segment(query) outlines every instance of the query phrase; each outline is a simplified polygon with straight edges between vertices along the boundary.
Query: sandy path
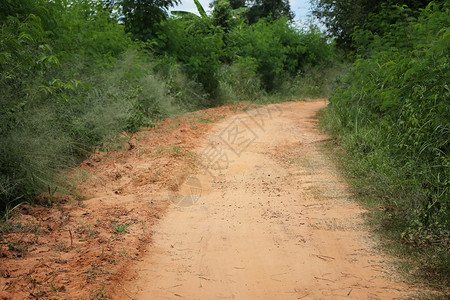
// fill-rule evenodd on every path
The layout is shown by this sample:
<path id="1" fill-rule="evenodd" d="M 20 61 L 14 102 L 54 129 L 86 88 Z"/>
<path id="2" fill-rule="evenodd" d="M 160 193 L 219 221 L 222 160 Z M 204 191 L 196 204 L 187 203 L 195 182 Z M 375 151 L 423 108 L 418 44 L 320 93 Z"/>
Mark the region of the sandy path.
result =
<path id="1" fill-rule="evenodd" d="M 393 272 L 385 266 L 385 258 L 371 250 L 372 242 L 359 217 L 364 211 L 348 199 L 346 187 L 331 163 L 317 148 L 318 142 L 327 138 L 316 129 L 313 117 L 327 103 L 321 101 L 272 105 L 226 119 L 217 124 L 204 140 L 201 152 L 206 167 L 194 178 L 189 179 L 176 192 L 169 194 L 172 199 L 193 193 L 194 198 L 184 198 L 198 202 L 187 206 L 172 205 L 165 216 L 155 228 L 154 241 L 140 262 L 135 265 L 135 280 L 126 284 L 123 293 L 134 299 L 333 299 L 347 298 L 362 299 L 388 299 L 405 297 L 408 288 L 404 284 L 393 281 Z M 201 187 L 201 197 L 197 199 L 198 190 L 190 188 L 189 183 L 196 185 L 197 178 Z"/>

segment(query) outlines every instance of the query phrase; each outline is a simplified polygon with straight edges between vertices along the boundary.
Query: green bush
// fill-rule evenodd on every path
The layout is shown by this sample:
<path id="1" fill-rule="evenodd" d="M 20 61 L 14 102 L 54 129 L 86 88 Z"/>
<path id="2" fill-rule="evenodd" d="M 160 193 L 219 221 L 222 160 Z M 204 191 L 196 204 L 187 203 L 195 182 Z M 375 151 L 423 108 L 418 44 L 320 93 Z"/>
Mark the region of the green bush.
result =
<path id="1" fill-rule="evenodd" d="M 219 81 L 221 96 L 226 99 L 226 101 L 236 102 L 243 101 L 255 101 L 264 94 L 259 74 L 257 72 L 257 64 L 256 59 L 249 57 L 240 57 L 231 65 L 224 65 L 219 76 Z"/>
<path id="2" fill-rule="evenodd" d="M 282 84 L 286 77 L 295 76 L 299 73 L 315 65 L 325 65 L 333 60 L 333 50 L 332 45 L 328 44 L 323 35 L 314 27 L 309 28 L 309 30 L 299 30 L 290 25 L 286 19 L 281 18 L 276 20 L 266 19 L 260 19 L 256 24 L 249 26 L 242 26 L 238 34 L 239 38 L 237 44 L 237 55 L 243 57 L 251 57 L 257 62 L 257 71 L 261 78 L 263 85 L 267 91 L 276 91 Z"/>
<path id="3" fill-rule="evenodd" d="M 280 89 L 280 94 L 287 98 L 330 98 L 339 85 L 341 81 L 351 68 L 351 64 L 347 62 L 342 62 L 336 61 L 332 64 L 318 65 L 311 67 L 301 72 L 295 77 L 285 79 Z"/>
<path id="4" fill-rule="evenodd" d="M 111 139 L 124 131 L 135 131 L 144 126 L 151 126 L 156 120 L 178 111 L 178 105 L 172 98 L 165 79 L 158 75 L 151 57 L 139 53 L 124 32 L 122 27 L 95 6 L 82 2 L 73 3 L 69 6 L 61 6 L 59 1 L 46 12 L 56 14 L 48 18 L 58 21 L 58 26 L 51 31 L 46 30 L 40 17 L 33 14 L 10 16 L 1 23 L 0 52 L 0 210 L 7 209 L 19 201 L 32 201 L 37 194 L 57 188 L 61 191 L 70 187 L 60 174 L 62 170 L 79 162 L 93 147 Z"/>
<path id="5" fill-rule="evenodd" d="M 211 27 L 212 25 L 209 19 L 194 18 L 185 20 L 181 19 L 171 19 L 167 21 L 162 31 L 159 51 L 174 58 L 181 63 L 182 70 L 195 81 L 202 84 L 203 90 L 208 94 L 211 101 L 208 106 L 213 106 L 219 104 L 214 102 L 218 86 L 218 75 L 221 65 L 220 59 L 222 54 L 224 45 L 223 40 L 223 36 L 221 32 L 214 32 Z"/>

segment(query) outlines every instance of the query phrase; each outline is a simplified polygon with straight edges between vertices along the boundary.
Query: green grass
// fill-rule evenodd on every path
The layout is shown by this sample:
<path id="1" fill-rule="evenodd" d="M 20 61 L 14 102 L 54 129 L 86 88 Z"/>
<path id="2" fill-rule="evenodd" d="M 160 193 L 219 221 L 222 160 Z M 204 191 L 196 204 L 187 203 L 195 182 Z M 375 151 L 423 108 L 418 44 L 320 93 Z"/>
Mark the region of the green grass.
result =
<path id="1" fill-rule="evenodd" d="M 330 98 L 332 95 L 334 90 L 338 87 L 341 82 L 343 77 L 351 70 L 351 64 L 347 62 L 334 62 L 333 64 L 322 66 L 311 67 L 302 72 L 298 76 L 291 78 L 286 78 L 280 87 L 278 93 L 282 99 L 290 99 L 288 98 L 299 100 L 299 99 L 322 98 Z"/>
<path id="2" fill-rule="evenodd" d="M 380 248 L 395 257 L 397 265 L 406 279 L 410 282 L 424 284 L 438 290 L 436 297 L 447 292 L 450 282 L 450 252 L 448 240 L 436 240 L 432 243 L 426 241 L 414 243 L 406 236 L 409 228 L 409 219 L 415 217 L 408 214 L 411 200 L 419 198 L 421 194 L 420 185 L 409 179 L 405 170 L 398 164 L 397 157 L 392 157 L 384 148 L 379 145 L 380 136 L 387 133 L 362 127 L 357 130 L 343 132 L 335 129 L 339 128 L 339 120 L 333 113 L 329 107 L 321 113 L 320 118 L 322 129 L 332 135 L 333 139 L 325 143 L 324 151 L 331 154 L 339 167 L 350 184 L 354 199 L 362 204 L 367 211 L 367 222 L 379 236 Z"/>

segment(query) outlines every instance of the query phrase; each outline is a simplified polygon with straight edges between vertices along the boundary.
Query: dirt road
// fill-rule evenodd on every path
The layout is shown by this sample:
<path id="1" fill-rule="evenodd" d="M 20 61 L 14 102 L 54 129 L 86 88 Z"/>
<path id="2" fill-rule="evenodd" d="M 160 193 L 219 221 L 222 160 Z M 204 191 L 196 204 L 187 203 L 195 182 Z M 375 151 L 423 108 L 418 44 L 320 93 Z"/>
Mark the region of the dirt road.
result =
<path id="1" fill-rule="evenodd" d="M 401 298 L 407 295 L 408 288 L 405 284 L 396 282 L 392 271 L 386 265 L 386 258 L 373 250 L 373 241 L 362 224 L 361 214 L 365 212 L 349 199 L 347 188 L 332 163 L 317 147 L 326 137 L 317 130 L 314 116 L 327 103 L 323 100 L 303 103 L 295 102 L 267 106 L 225 119 L 215 125 L 205 138 L 199 151 L 204 165 L 194 177 L 187 178 L 181 186 L 176 186 L 161 198 L 168 197 L 175 202 L 154 229 L 153 243 L 147 250 L 143 258 L 134 264 L 134 279 L 126 284 L 116 296 L 118 300 L 125 296 L 135 299 L 338 299 L 344 298 L 363 299 L 382 299 Z"/>

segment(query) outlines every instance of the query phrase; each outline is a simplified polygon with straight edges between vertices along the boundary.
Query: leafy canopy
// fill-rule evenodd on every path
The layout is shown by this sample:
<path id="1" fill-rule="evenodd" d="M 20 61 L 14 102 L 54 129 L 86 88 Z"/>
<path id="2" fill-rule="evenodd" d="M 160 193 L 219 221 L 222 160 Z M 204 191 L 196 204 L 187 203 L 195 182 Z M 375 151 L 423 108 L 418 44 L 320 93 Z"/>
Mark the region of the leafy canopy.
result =
<path id="1" fill-rule="evenodd" d="M 168 15 L 167 10 L 173 6 L 181 2 L 178 0 L 121 0 L 117 3 L 122 7 L 122 21 L 124 22 L 126 31 L 132 33 L 134 38 L 144 41 L 155 37 L 162 21 L 166 19 Z"/>
<path id="2" fill-rule="evenodd" d="M 425 8 L 431 1 L 427 0 L 385 0 L 381 1 L 365 0 L 342 0 L 338 1 L 332 0 L 319 0 L 315 1 L 311 1 L 313 8 L 313 14 L 323 22 L 331 36 L 336 39 L 337 46 L 347 51 L 352 49 L 352 37 L 355 27 L 361 28 L 368 24 L 369 16 L 381 12 L 383 7 L 389 7 L 393 5 L 401 6 L 406 5 L 416 12 L 421 8 Z"/>

